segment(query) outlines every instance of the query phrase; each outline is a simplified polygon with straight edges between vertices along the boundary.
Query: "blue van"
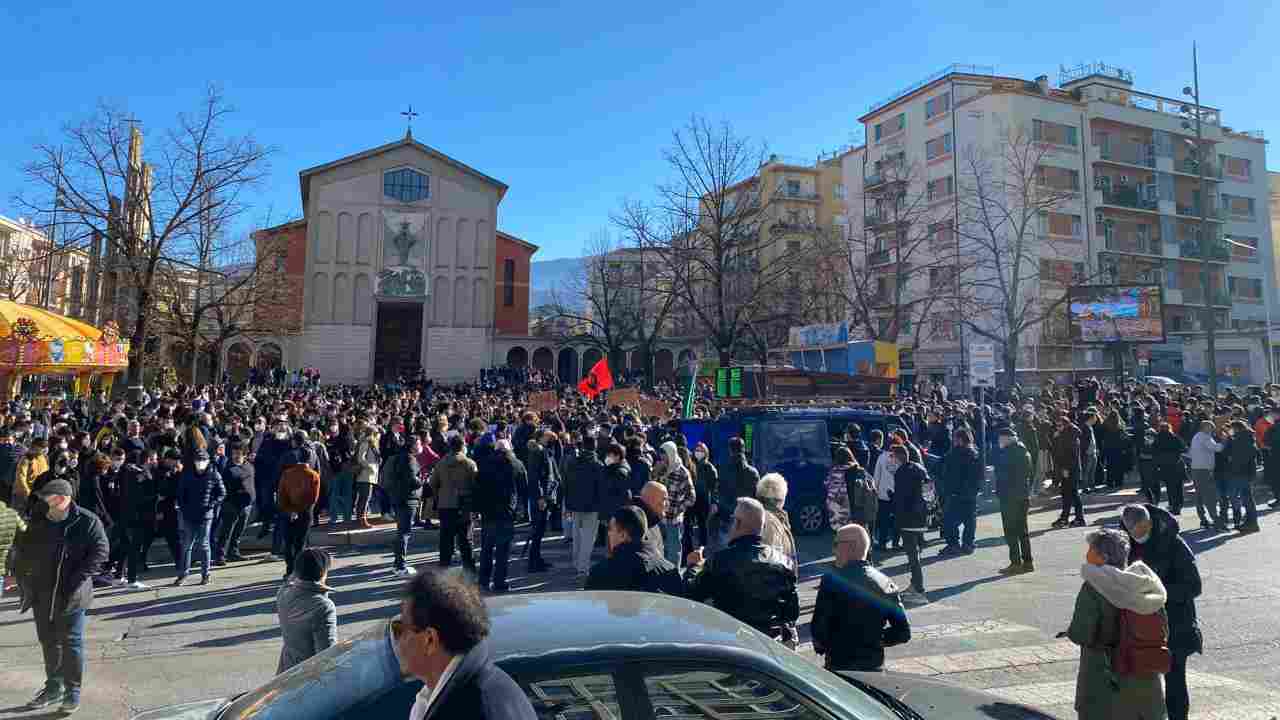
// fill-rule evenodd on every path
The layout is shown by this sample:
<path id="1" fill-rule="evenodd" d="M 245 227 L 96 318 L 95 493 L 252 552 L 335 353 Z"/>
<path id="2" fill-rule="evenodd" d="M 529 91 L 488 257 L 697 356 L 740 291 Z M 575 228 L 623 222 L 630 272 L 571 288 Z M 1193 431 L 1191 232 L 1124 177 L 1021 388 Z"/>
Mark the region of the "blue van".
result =
<path id="1" fill-rule="evenodd" d="M 786 506 L 794 531 L 799 534 L 814 534 L 827 529 L 825 478 L 832 464 L 831 440 L 843 437 L 847 426 L 855 422 L 862 428 L 864 439 L 869 443 L 871 430 L 878 429 L 885 433 L 903 425 L 898 417 L 878 411 L 843 408 L 757 408 L 730 411 L 716 421 L 696 420 L 681 420 L 681 426 L 690 447 L 704 441 L 710 449 L 713 463 L 719 468 L 728 461 L 728 440 L 735 435 L 744 439 L 749 461 L 760 473 L 777 472 L 785 477 L 789 486 Z"/>

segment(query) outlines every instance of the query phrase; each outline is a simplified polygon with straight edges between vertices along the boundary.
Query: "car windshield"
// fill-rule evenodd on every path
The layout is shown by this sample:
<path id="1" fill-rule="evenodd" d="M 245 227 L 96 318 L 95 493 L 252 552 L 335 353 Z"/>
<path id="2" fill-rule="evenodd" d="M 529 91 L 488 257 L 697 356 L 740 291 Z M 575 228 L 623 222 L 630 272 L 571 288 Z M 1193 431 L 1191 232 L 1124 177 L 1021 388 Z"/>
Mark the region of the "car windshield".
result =
<path id="1" fill-rule="evenodd" d="M 756 430 L 757 461 L 763 469 L 772 471 L 780 467 L 790 467 L 807 464 L 830 464 L 830 452 L 825 423 L 821 420 L 794 422 L 763 422 Z"/>
<path id="2" fill-rule="evenodd" d="M 392 640 L 392 626 L 395 621 L 379 624 L 349 639 L 340 642 L 322 653 L 278 676 L 259 688 L 240 696 L 219 716 L 219 720 L 305 720 L 334 717 L 371 697 L 379 696 L 401 685 L 404 679 Z"/>

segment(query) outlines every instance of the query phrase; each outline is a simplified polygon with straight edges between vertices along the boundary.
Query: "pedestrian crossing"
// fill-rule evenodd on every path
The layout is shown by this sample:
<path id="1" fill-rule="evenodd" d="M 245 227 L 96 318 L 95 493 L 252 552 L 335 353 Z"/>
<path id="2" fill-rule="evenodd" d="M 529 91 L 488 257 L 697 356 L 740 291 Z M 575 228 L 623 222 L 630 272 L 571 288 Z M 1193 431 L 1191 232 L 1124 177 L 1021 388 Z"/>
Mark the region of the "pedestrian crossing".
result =
<path id="1" fill-rule="evenodd" d="M 991 693 L 1011 702 L 1032 706 L 1060 718 L 1076 718 L 1074 707 L 1079 648 L 1065 639 L 1054 639 L 1038 628 L 997 619 L 914 625 L 910 643 L 887 650 L 886 671 L 933 677 Z M 1280 690 L 1211 672 L 1190 668 L 1187 673 L 1193 720 L 1277 720 L 1280 716 Z M 1193 656 L 1190 665 L 1212 666 L 1201 656 Z M 807 643 L 799 651 L 817 661 Z"/>

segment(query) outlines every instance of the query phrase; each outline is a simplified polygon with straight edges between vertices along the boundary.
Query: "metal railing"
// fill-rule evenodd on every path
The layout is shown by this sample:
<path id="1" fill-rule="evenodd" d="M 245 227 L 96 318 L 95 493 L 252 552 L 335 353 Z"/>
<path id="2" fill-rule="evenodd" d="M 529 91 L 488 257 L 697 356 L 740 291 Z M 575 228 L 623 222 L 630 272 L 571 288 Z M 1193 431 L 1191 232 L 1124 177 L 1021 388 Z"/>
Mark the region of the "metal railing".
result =
<path id="1" fill-rule="evenodd" d="M 1137 233 L 1132 231 L 1113 231 L 1104 235 L 1105 250 L 1128 253 L 1160 255 L 1164 252 L 1160 238 Z"/>
<path id="2" fill-rule="evenodd" d="M 1103 204 L 1147 210 L 1156 210 L 1159 206 L 1158 199 L 1143 197 L 1135 188 L 1116 188 L 1109 191 L 1103 190 Z"/>
<path id="3" fill-rule="evenodd" d="M 791 191 L 784 188 L 778 192 L 779 197 L 793 199 L 817 200 L 821 198 L 817 192 L 801 190 L 797 191 Z"/>
<path id="4" fill-rule="evenodd" d="M 1194 175 L 1198 174 L 1197 161 L 1189 157 L 1185 157 L 1175 164 L 1174 169 L 1178 172 L 1186 174 Z M 1221 168 L 1214 163 L 1210 162 L 1205 162 L 1204 177 L 1221 179 L 1222 175 Z"/>
<path id="5" fill-rule="evenodd" d="M 1155 149 L 1153 144 L 1139 143 L 1108 139 L 1107 143 L 1100 147 L 1099 155 L 1102 159 L 1154 168 L 1156 164 L 1155 159 Z"/>
<path id="6" fill-rule="evenodd" d="M 995 67 L 988 65 L 956 64 L 949 65 L 895 92 L 879 101 L 871 103 L 867 108 L 869 112 L 877 108 L 888 104 L 950 74 L 961 74 L 995 76 Z"/>

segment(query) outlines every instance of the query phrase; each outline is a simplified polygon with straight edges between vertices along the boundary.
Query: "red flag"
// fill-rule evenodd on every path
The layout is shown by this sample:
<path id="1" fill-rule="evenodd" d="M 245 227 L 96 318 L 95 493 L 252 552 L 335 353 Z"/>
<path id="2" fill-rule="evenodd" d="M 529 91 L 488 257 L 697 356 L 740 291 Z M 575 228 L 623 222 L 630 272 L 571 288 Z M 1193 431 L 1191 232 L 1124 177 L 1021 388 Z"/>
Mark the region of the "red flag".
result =
<path id="1" fill-rule="evenodd" d="M 613 387 L 613 379 L 607 363 L 607 359 L 601 358 L 591 369 L 586 376 L 578 384 L 578 390 L 590 399 L 594 399 L 599 393 Z"/>

